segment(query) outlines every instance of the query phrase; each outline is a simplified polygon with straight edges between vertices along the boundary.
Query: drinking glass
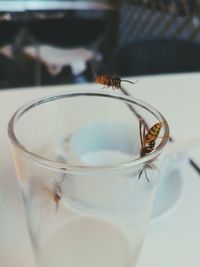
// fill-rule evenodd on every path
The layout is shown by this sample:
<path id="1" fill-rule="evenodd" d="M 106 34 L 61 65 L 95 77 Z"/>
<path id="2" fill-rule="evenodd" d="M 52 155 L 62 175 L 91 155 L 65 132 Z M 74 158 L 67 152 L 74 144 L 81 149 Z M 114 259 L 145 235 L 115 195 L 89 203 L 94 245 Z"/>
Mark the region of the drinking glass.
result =
<path id="1" fill-rule="evenodd" d="M 27 222 L 37 266 L 44 267 L 135 267 L 144 238 L 146 227 L 150 216 L 158 178 L 162 152 L 167 142 L 169 134 L 168 124 L 164 118 L 156 109 L 137 99 L 121 95 L 115 91 L 109 92 L 102 90 L 76 90 L 45 97 L 33 101 L 20 107 L 9 121 L 8 132 L 11 143 L 16 170 L 24 204 Z M 141 142 L 150 127 L 158 123 L 162 123 L 161 131 L 151 152 L 145 153 Z"/>

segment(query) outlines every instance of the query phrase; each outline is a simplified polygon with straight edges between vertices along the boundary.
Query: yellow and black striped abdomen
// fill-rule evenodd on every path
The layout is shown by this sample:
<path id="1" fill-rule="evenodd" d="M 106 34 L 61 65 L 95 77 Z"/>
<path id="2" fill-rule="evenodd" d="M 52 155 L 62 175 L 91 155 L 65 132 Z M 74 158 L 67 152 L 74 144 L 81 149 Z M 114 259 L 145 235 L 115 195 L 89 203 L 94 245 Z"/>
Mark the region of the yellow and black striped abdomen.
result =
<path id="1" fill-rule="evenodd" d="M 157 123 L 151 127 L 147 133 L 144 139 L 145 143 L 149 144 L 150 143 L 156 140 L 160 132 L 162 125 L 162 123 Z"/>

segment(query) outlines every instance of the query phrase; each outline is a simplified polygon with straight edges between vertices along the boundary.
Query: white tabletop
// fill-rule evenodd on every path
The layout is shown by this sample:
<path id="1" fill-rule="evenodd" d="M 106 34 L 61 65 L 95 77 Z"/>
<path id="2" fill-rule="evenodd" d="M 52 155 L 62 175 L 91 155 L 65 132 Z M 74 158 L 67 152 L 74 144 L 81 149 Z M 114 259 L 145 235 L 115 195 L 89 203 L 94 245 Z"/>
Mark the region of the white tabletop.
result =
<path id="1" fill-rule="evenodd" d="M 7 124 L 11 115 L 18 107 L 26 102 L 35 98 L 57 92 L 65 92 L 69 89 L 95 87 L 101 89 L 100 85 L 92 84 L 55 86 L 5 90 L 0 91 L 0 202 L 0 266 L 5 267 L 34 267 L 30 244 L 25 222 L 23 205 L 22 205 L 17 186 L 16 176 L 13 163 L 11 159 L 11 153 L 8 141 L 7 132 Z M 147 233 L 140 260 L 138 267 L 200 267 L 200 261 L 199 251 L 200 243 L 200 214 L 199 210 L 200 198 L 200 177 L 187 161 L 183 166 L 183 172 L 184 189 L 178 205 L 162 219 L 150 224 Z M 171 135 L 181 147 L 183 142 L 185 149 L 191 148 L 187 154 L 191 158 L 200 165 L 200 141 L 198 146 L 187 146 L 187 142 L 200 137 L 200 92 L 199 88 L 200 82 L 200 73 L 193 74 L 165 75 L 138 77 L 139 82 L 133 86 L 129 84 L 123 84 L 132 95 L 145 101 L 157 108 L 166 118 L 169 123 L 171 131 Z"/>

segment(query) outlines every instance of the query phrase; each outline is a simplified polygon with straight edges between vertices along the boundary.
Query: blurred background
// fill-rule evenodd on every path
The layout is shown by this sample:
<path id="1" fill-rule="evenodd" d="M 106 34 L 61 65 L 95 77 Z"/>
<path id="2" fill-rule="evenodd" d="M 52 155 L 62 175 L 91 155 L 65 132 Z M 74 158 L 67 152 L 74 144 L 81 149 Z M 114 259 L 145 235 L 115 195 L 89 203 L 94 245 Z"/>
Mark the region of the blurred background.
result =
<path id="1" fill-rule="evenodd" d="M 0 1 L 0 89 L 26 87 L 32 86 L 76 83 L 93 82 L 96 74 L 116 75 L 121 77 L 130 76 L 149 75 L 163 73 L 194 72 L 200 70 L 200 0 L 121 0 L 61 0 L 57 1 L 51 0 L 8 0 Z"/>

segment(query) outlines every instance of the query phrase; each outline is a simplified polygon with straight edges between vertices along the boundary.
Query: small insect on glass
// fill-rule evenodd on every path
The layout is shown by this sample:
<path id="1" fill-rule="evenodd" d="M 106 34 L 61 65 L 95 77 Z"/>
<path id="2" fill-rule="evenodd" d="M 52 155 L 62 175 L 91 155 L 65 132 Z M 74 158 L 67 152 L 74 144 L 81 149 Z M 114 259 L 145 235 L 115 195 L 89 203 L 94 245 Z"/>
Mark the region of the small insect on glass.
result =
<path id="1" fill-rule="evenodd" d="M 163 127 L 164 123 L 160 122 L 154 124 L 146 133 L 144 121 L 141 118 L 139 121 L 139 127 L 140 139 L 141 145 L 140 156 L 143 157 L 147 154 L 151 153 L 155 148 L 157 138 L 168 138 L 166 139 L 170 138 L 166 136 L 162 137 L 159 137 L 160 132 L 162 127 Z M 146 163 L 142 169 L 139 174 L 138 179 L 140 179 L 143 172 L 144 170 L 145 176 L 147 181 L 150 182 L 146 171 L 147 168 L 152 169 L 156 169 L 156 166 L 151 161 L 147 163 Z"/>
<path id="2" fill-rule="evenodd" d="M 56 181 L 55 180 L 51 189 L 47 187 L 42 188 L 44 189 L 44 190 L 52 200 L 55 204 L 56 208 L 56 212 L 58 209 L 59 203 L 62 197 L 63 193 L 62 187 L 61 186 L 61 182 Z"/>
<path id="3" fill-rule="evenodd" d="M 112 87 L 113 90 L 118 89 L 122 88 L 121 87 L 121 82 L 127 82 L 133 84 L 134 84 L 138 81 L 133 82 L 128 80 L 120 79 L 122 78 L 112 76 L 104 75 L 100 75 L 96 76 L 96 81 L 95 79 L 96 83 L 98 83 L 104 85 L 104 87 Z"/>

